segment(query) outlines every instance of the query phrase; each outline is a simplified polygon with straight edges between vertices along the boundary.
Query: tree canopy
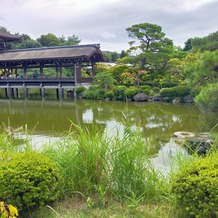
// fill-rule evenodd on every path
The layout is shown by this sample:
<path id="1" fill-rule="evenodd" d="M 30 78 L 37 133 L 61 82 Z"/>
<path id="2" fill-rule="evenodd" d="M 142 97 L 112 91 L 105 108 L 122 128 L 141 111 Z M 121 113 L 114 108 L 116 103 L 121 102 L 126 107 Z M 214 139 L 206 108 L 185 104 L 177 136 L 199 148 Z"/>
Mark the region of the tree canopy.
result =
<path id="1" fill-rule="evenodd" d="M 191 51 L 195 52 L 199 51 L 203 52 L 204 51 L 213 51 L 218 49 L 218 31 L 212 33 L 207 36 L 200 38 L 201 37 L 189 38 L 185 43 L 184 51 Z"/>
<path id="2" fill-rule="evenodd" d="M 29 35 L 25 34 L 14 33 L 16 34 L 14 35 L 21 35 L 22 37 L 20 41 L 12 42 L 7 43 L 7 48 L 12 49 L 32 48 L 43 47 L 57 46 L 74 45 L 78 45 L 81 41 L 78 36 L 74 35 L 69 36 L 65 38 L 63 35 L 61 37 L 57 37 L 57 36 L 51 33 L 46 34 L 42 35 L 37 39 L 36 40 L 32 39 Z M 10 33 L 7 29 L 7 28 L 0 26 L 0 29 L 1 31 Z"/>
<path id="3" fill-rule="evenodd" d="M 138 63 L 139 70 L 145 70 L 151 72 L 157 76 L 160 75 L 167 66 L 167 63 L 174 49 L 172 40 L 165 37 L 165 33 L 163 32 L 161 27 L 157 25 L 148 23 L 142 23 L 140 24 L 136 24 L 131 27 L 127 28 L 128 36 L 134 40 L 129 42 L 130 47 L 128 51 L 130 56 L 129 55 L 129 59 L 134 59 L 134 62 Z"/>

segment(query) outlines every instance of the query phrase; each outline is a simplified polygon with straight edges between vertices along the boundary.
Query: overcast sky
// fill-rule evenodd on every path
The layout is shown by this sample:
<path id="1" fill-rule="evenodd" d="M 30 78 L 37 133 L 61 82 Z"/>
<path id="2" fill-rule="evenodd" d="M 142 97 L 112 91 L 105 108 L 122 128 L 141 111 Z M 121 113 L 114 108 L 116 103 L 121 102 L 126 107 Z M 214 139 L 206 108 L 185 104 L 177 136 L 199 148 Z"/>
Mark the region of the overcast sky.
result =
<path id="1" fill-rule="evenodd" d="M 32 39 L 36 39 L 44 34 L 52 33 L 59 37 L 63 35 L 66 37 L 74 35 L 78 36 L 81 40 L 81 44 L 100 43 L 102 51 L 115 51 L 119 52 L 129 48 L 128 42 L 132 40 L 128 36 L 126 28 L 130 27 L 135 24 L 144 23 L 150 23 L 159 25 L 168 38 L 172 39 L 175 45 L 184 46 L 184 42 L 189 38 L 206 36 L 214 32 L 218 31 L 218 0 L 184 0 L 180 1 L 172 0 L 0 0 L 0 26 L 4 27 L 13 34 L 17 33 L 24 34 L 28 34 Z"/>

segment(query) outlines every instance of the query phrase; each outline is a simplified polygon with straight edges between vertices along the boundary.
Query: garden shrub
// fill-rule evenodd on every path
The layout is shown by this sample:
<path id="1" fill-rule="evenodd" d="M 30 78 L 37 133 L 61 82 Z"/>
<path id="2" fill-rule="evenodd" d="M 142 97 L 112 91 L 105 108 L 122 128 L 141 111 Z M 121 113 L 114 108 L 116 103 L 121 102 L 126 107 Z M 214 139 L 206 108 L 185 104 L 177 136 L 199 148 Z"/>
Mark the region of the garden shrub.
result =
<path id="1" fill-rule="evenodd" d="M 152 87 L 152 91 L 154 94 L 158 94 L 159 96 L 160 90 L 158 87 L 154 87 L 153 89 Z"/>
<path id="2" fill-rule="evenodd" d="M 200 93 L 196 96 L 195 101 L 196 105 L 203 109 L 203 110 L 210 111 L 218 111 L 218 83 L 214 83 L 216 84 L 210 84 L 203 88 L 202 89 Z"/>
<path id="3" fill-rule="evenodd" d="M 89 88 L 90 91 L 94 91 L 100 88 L 100 86 L 98 85 L 91 85 Z"/>
<path id="4" fill-rule="evenodd" d="M 86 99 L 95 99 L 96 94 L 96 90 L 92 91 L 94 90 L 86 90 L 83 94 L 83 98 Z"/>
<path id="5" fill-rule="evenodd" d="M 177 86 L 178 84 L 174 82 L 163 82 L 161 83 L 160 84 L 161 88 L 168 88 Z"/>
<path id="6" fill-rule="evenodd" d="M 106 95 L 106 90 L 101 88 L 97 90 L 96 89 L 95 95 L 96 93 L 95 99 L 100 100 L 105 99 Z"/>
<path id="7" fill-rule="evenodd" d="M 61 174 L 56 164 L 50 159 L 44 155 L 37 152 L 28 152 L 26 153 L 12 153 L 14 154 L 2 153 L 0 155 L 0 173 L 1 177 L 0 190 L 0 199 L 4 201 L 17 207 L 19 211 L 25 212 L 42 207 L 48 203 L 54 201 L 60 196 L 61 192 Z"/>
<path id="8" fill-rule="evenodd" d="M 84 91 L 83 96 L 83 98 L 88 99 L 97 99 L 97 90 L 101 87 L 98 85 L 93 85 L 91 86 L 90 86 L 88 90 Z"/>
<path id="9" fill-rule="evenodd" d="M 144 86 L 140 86 L 141 91 L 145 94 L 148 95 L 149 95 L 153 92 L 152 91 L 151 87 L 147 85 L 142 85 Z"/>
<path id="10" fill-rule="evenodd" d="M 160 83 L 155 81 L 142 81 L 141 80 L 140 85 L 147 85 L 151 87 L 160 87 Z"/>
<path id="11" fill-rule="evenodd" d="M 148 95 L 152 95 L 153 91 L 150 89 L 143 89 L 143 91 L 142 91 L 144 94 L 150 96 Z"/>
<path id="12" fill-rule="evenodd" d="M 78 95 L 85 91 L 86 90 L 84 86 L 79 86 L 81 87 L 77 87 L 75 91 L 77 95 Z"/>
<path id="13" fill-rule="evenodd" d="M 162 97 L 168 97 L 172 99 L 177 97 L 181 97 L 181 98 L 186 96 L 190 94 L 190 88 L 186 86 L 174 86 L 176 87 L 166 88 L 162 88 L 160 91 L 161 98 Z"/>
<path id="14" fill-rule="evenodd" d="M 196 87 L 192 88 L 190 93 L 192 97 L 196 97 L 200 92 L 202 88 L 203 87 L 198 86 L 194 86 Z"/>
<path id="15" fill-rule="evenodd" d="M 114 98 L 114 94 L 113 91 L 109 91 L 105 93 L 105 97 L 109 99 L 113 99 Z"/>
<path id="16" fill-rule="evenodd" d="M 144 85 L 140 86 L 140 89 L 144 90 L 145 89 L 150 89 L 152 88 L 148 85 Z"/>
<path id="17" fill-rule="evenodd" d="M 123 85 L 121 86 L 122 85 L 114 87 L 113 91 L 114 91 L 115 98 L 118 100 L 124 100 L 125 98 L 125 90 L 127 89 L 126 86 Z"/>
<path id="18" fill-rule="evenodd" d="M 193 217 L 203 218 L 208 217 L 212 218 L 218 217 L 218 156 L 218 152 L 204 158 L 200 158 L 193 161 L 190 165 L 185 168 L 181 170 L 173 176 L 172 187 L 172 192 L 175 194 L 178 206 L 189 213 L 190 216 Z"/>
<path id="19" fill-rule="evenodd" d="M 131 86 L 127 88 L 124 92 L 125 96 L 129 99 L 132 99 L 136 94 L 140 92 L 140 89 L 134 86 Z"/>

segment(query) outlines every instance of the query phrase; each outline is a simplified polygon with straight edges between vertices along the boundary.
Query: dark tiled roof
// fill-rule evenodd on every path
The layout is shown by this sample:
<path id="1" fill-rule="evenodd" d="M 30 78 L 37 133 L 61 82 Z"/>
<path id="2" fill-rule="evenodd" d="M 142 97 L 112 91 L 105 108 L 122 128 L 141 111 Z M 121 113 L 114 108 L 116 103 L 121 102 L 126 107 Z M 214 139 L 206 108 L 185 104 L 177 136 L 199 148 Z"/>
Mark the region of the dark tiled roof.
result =
<path id="1" fill-rule="evenodd" d="M 104 61 L 104 59 L 102 53 L 98 44 L 92 44 L 90 45 L 66 46 L 49 47 L 43 48 L 21 49 L 9 50 L 2 52 L 0 52 L 0 64 L 4 62 L 16 62 L 29 61 L 27 62 L 36 61 L 57 60 L 77 59 L 81 59 L 84 61 L 88 61 L 91 59 L 96 62 L 100 61 Z"/>
<path id="2" fill-rule="evenodd" d="M 7 32 L 1 31 L 0 29 L 0 41 L 6 42 L 20 40 L 21 38 L 21 36 L 11 34 Z"/>

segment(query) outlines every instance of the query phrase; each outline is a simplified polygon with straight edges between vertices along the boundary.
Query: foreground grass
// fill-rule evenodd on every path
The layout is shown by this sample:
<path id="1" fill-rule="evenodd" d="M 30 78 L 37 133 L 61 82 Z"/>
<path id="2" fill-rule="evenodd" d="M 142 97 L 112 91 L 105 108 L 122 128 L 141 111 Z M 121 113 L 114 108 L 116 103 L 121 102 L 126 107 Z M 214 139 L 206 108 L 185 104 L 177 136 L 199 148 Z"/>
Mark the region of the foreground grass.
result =
<path id="1" fill-rule="evenodd" d="M 121 203 L 112 200 L 108 202 L 107 206 L 103 207 L 99 207 L 96 205 L 90 206 L 87 202 L 80 198 L 76 197 L 77 198 L 68 198 L 57 203 L 53 205 L 53 207 L 48 206 L 44 209 L 36 212 L 30 217 L 35 218 L 73 218 L 71 217 L 95 218 L 99 217 L 100 218 L 106 218 L 110 217 L 117 218 L 139 218 L 143 217 L 150 218 L 184 218 L 184 216 L 180 216 L 178 212 L 171 204 L 167 204 L 163 202 L 161 203 L 159 202 L 151 204 L 139 204 L 135 202 L 130 203 L 130 202 Z"/>
<path id="2" fill-rule="evenodd" d="M 65 198 L 53 205 L 46 207 L 43 211 L 39 211 L 31 216 L 36 218 L 45 217 L 57 218 L 84 217 L 127 217 L 174 218 L 179 217 L 177 210 L 173 206 L 173 200 L 170 194 L 170 189 L 169 180 L 160 173 L 154 169 L 150 162 L 149 149 L 149 144 L 142 138 L 141 133 L 137 131 L 133 133 L 129 128 L 126 128 L 123 137 L 115 137 L 109 140 L 102 131 L 93 126 L 90 129 L 72 124 L 70 134 L 63 140 L 54 145 L 47 145 L 42 152 L 56 162 L 62 170 L 65 182 L 64 193 Z"/>
<path id="3" fill-rule="evenodd" d="M 26 217 L 37 218 L 42 218 L 99 217 L 124 217 L 177 218 L 183 218 L 188 217 L 184 213 L 179 211 L 175 206 L 174 197 L 171 192 L 170 176 L 166 177 L 160 172 L 154 169 L 150 161 L 149 150 L 149 143 L 144 139 L 139 131 L 133 132 L 128 128 L 125 129 L 123 137 L 121 138 L 117 136 L 112 139 L 108 139 L 105 135 L 104 131 L 98 129 L 94 126 L 88 127 L 83 127 L 72 124 L 71 128 L 68 135 L 64 139 L 54 143 L 45 145 L 41 152 L 52 159 L 59 167 L 63 175 L 62 195 L 58 202 L 51 204 L 40 210 L 33 211 Z M 9 152 L 19 152 L 19 146 L 13 146 L 11 136 L 7 137 L 3 135 L 0 139 L 0 146 L 2 150 Z M 178 155 L 175 159 L 175 165 L 172 169 L 172 172 L 180 167 L 184 167 L 191 162 L 186 156 Z M 26 146 L 22 150 L 22 152 L 32 150 L 27 140 Z M 9 134 L 6 131 L 5 135 Z"/>

